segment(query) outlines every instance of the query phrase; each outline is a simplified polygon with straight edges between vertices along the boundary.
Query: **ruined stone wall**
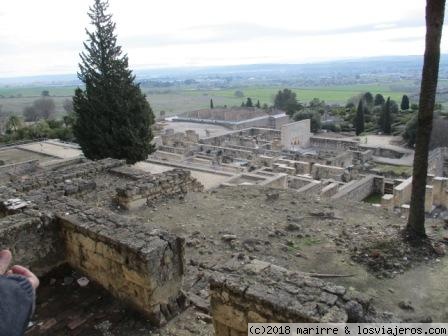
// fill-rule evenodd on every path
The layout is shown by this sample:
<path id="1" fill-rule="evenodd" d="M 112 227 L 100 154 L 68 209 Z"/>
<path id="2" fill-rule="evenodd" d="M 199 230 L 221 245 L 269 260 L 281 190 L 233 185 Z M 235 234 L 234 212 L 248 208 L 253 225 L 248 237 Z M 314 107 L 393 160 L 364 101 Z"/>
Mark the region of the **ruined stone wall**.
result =
<path id="1" fill-rule="evenodd" d="M 384 183 L 384 178 L 380 176 L 369 175 L 359 180 L 352 181 L 339 189 L 338 193 L 332 196 L 333 199 L 342 199 L 354 201 L 362 201 L 370 195 L 377 192 L 381 194 L 381 187 Z"/>
<path id="2" fill-rule="evenodd" d="M 313 147 L 326 149 L 337 150 L 343 150 L 343 151 L 351 149 L 353 150 L 357 150 L 359 143 L 358 141 L 345 139 L 331 138 L 317 137 L 315 136 L 310 138 L 310 146 Z"/>
<path id="3" fill-rule="evenodd" d="M 145 176 L 143 179 L 128 183 L 123 187 L 117 188 L 117 194 L 116 198 L 119 205 L 129 210 L 152 204 L 163 199 L 183 196 L 189 191 L 202 191 L 203 187 L 197 180 L 191 177 L 191 171 L 179 169 L 175 169 L 164 173 Z"/>
<path id="4" fill-rule="evenodd" d="M 199 140 L 204 144 L 208 144 L 216 146 L 220 146 L 224 144 L 229 142 L 238 141 L 239 138 L 244 137 L 250 137 L 260 139 L 258 140 L 272 141 L 275 139 L 279 139 L 281 135 L 280 131 L 278 130 L 262 128 L 254 128 L 254 127 L 236 131 L 222 135 Z"/>
<path id="5" fill-rule="evenodd" d="M 437 176 L 446 176 L 446 162 L 448 158 L 448 148 L 446 147 L 440 147 L 430 151 L 428 158 L 428 173 Z"/>
<path id="6" fill-rule="evenodd" d="M 0 174 L 17 174 L 17 175 L 31 172 L 36 171 L 39 165 L 39 160 L 32 160 L 24 162 L 10 164 L 6 165 L 0 165 Z"/>
<path id="7" fill-rule="evenodd" d="M 201 152 L 205 152 L 212 151 L 216 152 L 220 151 L 224 156 L 229 156 L 233 158 L 252 159 L 254 156 L 253 152 L 248 148 L 245 150 L 239 149 L 235 149 L 224 147 L 215 146 L 211 145 L 202 144 L 198 147 Z"/>
<path id="8" fill-rule="evenodd" d="M 308 184 L 301 188 L 296 191 L 299 193 L 305 196 L 312 196 L 320 194 L 322 189 L 322 185 L 321 181 L 317 181 L 313 180 Z"/>
<path id="9" fill-rule="evenodd" d="M 50 214 L 34 210 L 26 210 L 23 212 L 0 218 L 0 250 L 5 249 L 10 249 L 14 257 L 13 264 L 21 264 L 29 267 L 39 276 L 44 274 L 64 261 L 63 245 L 60 238 L 58 227 Z"/>
<path id="10" fill-rule="evenodd" d="M 0 248 L 11 249 L 15 258 L 14 262 L 28 266 L 39 275 L 45 273 L 58 264 L 66 262 L 103 286 L 117 298 L 141 312 L 156 325 L 162 325 L 183 308 L 185 301 L 181 290 L 184 271 L 184 240 L 174 235 L 154 229 L 136 219 L 125 217 L 105 209 L 100 209 L 64 195 L 71 194 L 66 187 L 71 185 L 73 193 L 83 192 L 79 186 L 91 181 L 90 176 L 115 168 L 113 173 L 120 174 L 133 182 L 146 181 L 146 173 L 121 166 L 122 162 L 115 160 L 101 160 L 36 175 L 47 180 L 38 183 L 34 175 L 24 183 L 17 183 L 17 189 L 6 186 L 0 186 L 0 203 L 18 197 L 20 207 L 11 215 L 4 211 L 0 212 L 3 216 L 0 220 Z M 162 183 L 168 182 L 170 176 Z"/>
<path id="11" fill-rule="evenodd" d="M 299 189 L 314 181 L 312 179 L 299 177 L 295 176 L 289 176 L 288 179 L 288 188 L 291 189 Z"/>
<path id="12" fill-rule="evenodd" d="M 248 329 L 248 323 L 321 323 L 328 322 L 339 323 L 363 321 L 368 311 L 369 299 L 360 293 L 313 278 L 297 273 L 292 273 L 280 267 L 261 261 L 255 260 L 248 264 L 244 265 L 238 274 L 226 275 L 218 274 L 210 280 L 211 311 L 216 336 L 227 336 L 231 335 L 240 336 L 247 335 Z"/>
<path id="13" fill-rule="evenodd" d="M 367 150 L 363 151 L 359 150 L 358 151 L 354 150 L 355 151 L 349 151 L 351 152 L 353 156 L 353 160 L 357 161 L 361 163 L 365 163 L 372 160 L 373 156 L 373 151 L 371 150 Z"/>
<path id="14" fill-rule="evenodd" d="M 281 126 L 281 140 L 282 148 L 288 150 L 295 149 L 296 147 L 305 148 L 309 147 L 310 143 L 310 137 L 312 134 L 310 128 L 310 119 L 303 120 Z"/>
<path id="15" fill-rule="evenodd" d="M 86 178 L 91 177 L 97 174 L 125 164 L 123 160 L 108 159 L 97 161 L 89 161 L 76 165 L 64 167 L 55 171 L 46 171 L 32 175 L 20 180 L 9 183 L 8 185 L 19 191 L 24 192 L 49 186 L 54 186 L 65 182 L 65 181 L 77 178 Z"/>
<path id="16" fill-rule="evenodd" d="M 347 151 L 338 154 L 335 156 L 326 160 L 327 161 L 327 165 L 336 166 L 345 168 L 352 165 L 353 161 L 353 155 L 351 151 Z"/>
<path id="17" fill-rule="evenodd" d="M 134 307 L 158 325 L 162 324 L 180 309 L 178 300 L 182 299 L 180 295 L 184 267 L 183 252 L 183 240 L 167 233 L 148 230 L 140 223 L 136 223 L 119 216 L 96 209 L 90 209 L 85 211 L 68 215 L 64 214 L 58 215 L 65 247 L 66 258 L 70 265 L 86 274 L 111 292 L 116 297 Z"/>
<path id="18" fill-rule="evenodd" d="M 341 181 L 345 171 L 345 169 L 340 167 L 323 165 L 319 164 L 315 164 L 312 166 L 311 173 L 312 177 L 317 180 L 326 179 L 332 179 L 336 180 Z"/>
<path id="19" fill-rule="evenodd" d="M 332 197 L 334 195 L 338 192 L 339 188 L 339 183 L 335 182 L 331 182 L 333 183 L 330 183 L 324 187 L 322 189 L 321 193 L 321 197 L 328 198 Z"/>

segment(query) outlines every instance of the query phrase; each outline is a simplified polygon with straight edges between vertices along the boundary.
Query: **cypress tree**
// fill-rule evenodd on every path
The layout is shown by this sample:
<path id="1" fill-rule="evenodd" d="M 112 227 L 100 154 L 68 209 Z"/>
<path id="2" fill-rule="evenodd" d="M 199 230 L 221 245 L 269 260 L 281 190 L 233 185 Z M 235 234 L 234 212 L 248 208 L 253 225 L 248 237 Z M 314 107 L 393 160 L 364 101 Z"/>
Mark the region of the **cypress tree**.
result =
<path id="1" fill-rule="evenodd" d="M 385 103 L 385 99 L 384 99 L 383 95 L 379 94 L 376 94 L 375 97 L 374 102 L 374 106 L 376 106 L 381 105 Z"/>
<path id="2" fill-rule="evenodd" d="M 384 134 L 391 134 L 391 122 L 392 124 L 391 115 L 391 101 L 389 96 L 384 107 L 383 122 L 383 127 L 382 129 Z"/>
<path id="3" fill-rule="evenodd" d="M 362 99 L 361 99 L 358 104 L 357 113 L 356 112 L 355 123 L 355 130 L 357 136 L 363 132 L 364 132 L 364 108 Z"/>
<path id="4" fill-rule="evenodd" d="M 403 95 L 401 103 L 401 110 L 408 110 L 410 105 L 409 103 L 409 99 L 407 95 Z"/>
<path id="5" fill-rule="evenodd" d="M 259 100 L 257 100 L 256 106 L 257 108 L 261 108 L 261 105 Z"/>
<path id="6" fill-rule="evenodd" d="M 150 106 L 140 89 L 140 85 L 135 83 L 135 78 L 128 66 L 128 56 L 122 53 L 121 47 L 117 43 L 117 37 L 114 32 L 116 26 L 112 19 L 112 15 L 107 13 L 108 7 L 108 0 L 94 0 L 94 4 L 89 10 L 88 15 L 94 28 L 93 32 L 86 30 L 89 39 L 84 44 L 85 51 L 80 54 L 81 60 L 79 67 L 78 77 L 85 85 L 85 89 L 77 88 L 73 100 L 73 106 L 76 118 L 74 133 L 78 142 L 86 157 L 94 160 L 108 157 L 124 159 L 130 164 L 145 159 L 153 151 L 151 126 L 154 122 L 154 116 Z"/>
<path id="7" fill-rule="evenodd" d="M 213 99 L 210 99 L 210 109 L 213 109 L 214 107 Z"/>
<path id="8" fill-rule="evenodd" d="M 244 106 L 249 107 L 253 107 L 253 105 L 252 101 L 250 97 L 248 97 L 246 103 L 246 105 Z"/>

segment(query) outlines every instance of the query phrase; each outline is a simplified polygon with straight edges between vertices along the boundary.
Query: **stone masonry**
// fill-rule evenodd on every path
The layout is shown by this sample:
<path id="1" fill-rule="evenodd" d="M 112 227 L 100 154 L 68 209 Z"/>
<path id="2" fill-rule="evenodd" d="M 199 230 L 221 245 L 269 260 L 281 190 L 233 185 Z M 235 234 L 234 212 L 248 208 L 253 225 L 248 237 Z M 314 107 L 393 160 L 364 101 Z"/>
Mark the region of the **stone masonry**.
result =
<path id="1" fill-rule="evenodd" d="M 150 205 L 162 199 L 177 197 L 181 197 L 189 191 L 203 191 L 203 186 L 195 179 L 190 176 L 190 171 L 178 169 L 171 170 L 162 174 L 152 175 L 145 176 L 143 182 L 141 179 L 134 182 L 127 183 L 125 187 L 117 188 L 117 203 L 121 206 L 128 210 L 131 210 L 146 205 Z"/>
<path id="2" fill-rule="evenodd" d="M 366 322 L 373 311 L 370 306 L 370 299 L 361 293 L 314 278 L 300 273 L 290 272 L 283 268 L 263 261 L 253 260 L 243 263 L 239 272 L 232 274 L 217 274 L 210 281 L 211 309 L 216 336 L 227 336 L 231 335 L 240 336 L 247 335 L 248 323 L 263 323 L 267 322 L 280 323 L 318 323 L 331 322 L 335 323 L 356 322 Z"/>
<path id="3" fill-rule="evenodd" d="M 0 188 L 0 239 L 0 249 L 6 248 L 11 249 L 15 258 L 14 262 L 30 266 L 32 270 L 41 275 L 58 265 L 66 262 L 100 284 L 117 298 L 139 311 L 156 325 L 160 326 L 184 308 L 185 300 L 181 289 L 184 272 L 184 240 L 173 234 L 153 229 L 135 219 L 122 216 L 115 212 L 90 205 L 71 197 L 96 190 L 95 175 L 100 174 L 121 175 L 134 190 L 141 185 L 147 199 L 154 201 L 184 194 L 193 188 L 198 191 L 202 186 L 185 171 L 176 170 L 157 175 L 153 175 L 127 167 L 122 161 L 108 159 L 95 162 L 87 161 L 77 165 L 63 167 L 54 171 L 45 171 L 13 181 Z M 180 188 L 173 188 L 178 183 Z"/>

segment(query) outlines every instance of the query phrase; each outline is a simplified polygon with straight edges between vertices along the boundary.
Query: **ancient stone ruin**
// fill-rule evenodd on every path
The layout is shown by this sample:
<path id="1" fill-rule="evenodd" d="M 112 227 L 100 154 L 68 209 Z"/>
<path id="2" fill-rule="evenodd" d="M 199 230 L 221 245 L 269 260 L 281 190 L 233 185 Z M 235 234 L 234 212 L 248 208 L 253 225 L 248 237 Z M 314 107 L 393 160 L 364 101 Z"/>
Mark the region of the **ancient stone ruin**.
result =
<path id="1" fill-rule="evenodd" d="M 129 209 L 134 208 L 136 201 L 140 206 L 157 200 L 183 196 L 190 190 L 199 190 L 203 187 L 189 175 L 189 171 L 175 170 L 159 175 L 151 175 L 127 168 L 123 161 L 107 159 L 95 162 L 87 161 L 53 170 L 46 170 L 20 177 L 10 175 L 11 181 L 0 189 L 0 199 L 2 217 L 0 221 L 0 248 L 11 249 L 17 263 L 28 265 L 38 274 L 42 275 L 58 265 L 66 262 L 104 287 L 118 299 L 129 304 L 155 324 L 160 326 L 184 308 L 185 299 L 181 289 L 184 270 L 184 240 L 178 236 L 142 225 L 139 221 L 84 202 L 76 196 L 96 192 L 97 179 L 119 174 L 122 186 L 117 188 L 117 197 L 110 197 L 110 205 L 117 204 Z"/>

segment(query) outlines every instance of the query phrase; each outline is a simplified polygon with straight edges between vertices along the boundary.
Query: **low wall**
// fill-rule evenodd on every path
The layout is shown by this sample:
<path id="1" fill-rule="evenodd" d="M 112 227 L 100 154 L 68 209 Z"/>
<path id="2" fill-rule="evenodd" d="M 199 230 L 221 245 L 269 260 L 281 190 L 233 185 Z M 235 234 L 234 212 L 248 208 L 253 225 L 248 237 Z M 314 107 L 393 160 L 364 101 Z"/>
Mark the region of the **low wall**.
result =
<path id="1" fill-rule="evenodd" d="M 382 186 L 384 183 L 384 178 L 380 176 L 369 175 L 359 180 L 350 182 L 340 189 L 336 194 L 332 196 L 332 199 L 342 199 L 354 201 L 362 201 L 370 195 L 377 192 L 382 194 Z"/>
<path id="2" fill-rule="evenodd" d="M 437 176 L 445 176 L 447 172 L 446 171 L 446 162 L 448 158 L 448 148 L 446 147 L 440 147 L 430 151 L 430 152 L 428 156 L 428 173 Z"/>
<path id="3" fill-rule="evenodd" d="M 315 147 L 319 148 L 335 150 L 341 150 L 345 151 L 350 149 L 355 150 L 357 150 L 359 145 L 359 141 L 351 140 L 347 139 L 329 138 L 312 136 L 310 139 L 310 143 L 311 147 Z"/>
<path id="4" fill-rule="evenodd" d="M 410 203 L 411 198 L 412 186 L 412 176 L 404 181 L 394 188 L 393 192 L 394 196 L 394 205 L 395 207 L 399 207 L 404 204 Z"/>
<path id="5" fill-rule="evenodd" d="M 157 325 L 163 325 L 171 316 L 171 312 L 178 312 L 181 308 L 178 302 L 181 298 L 181 287 L 184 270 L 183 249 L 183 239 L 168 234 L 155 231 L 146 233 L 144 229 L 137 229 L 133 223 L 117 216 L 112 217 L 107 213 L 92 209 L 79 215 L 64 215 L 58 216 L 61 227 L 61 234 L 65 243 L 65 251 L 66 259 L 71 266 L 79 270 L 103 286 L 116 297 L 138 310 Z M 99 218 L 103 224 L 97 224 Z"/>
<path id="6" fill-rule="evenodd" d="M 39 164 L 39 160 L 29 160 L 31 161 L 19 162 L 21 163 L 16 163 L 5 165 L 0 165 L 0 174 L 23 174 L 35 171 L 38 168 Z"/>
<path id="7" fill-rule="evenodd" d="M 32 210 L 26 210 L 24 212 L 9 216 L 0 219 L 0 250 L 5 249 L 10 249 L 14 257 L 13 264 L 20 264 L 29 267 L 39 276 L 46 273 L 56 266 L 64 262 L 63 244 L 60 238 L 58 227 L 52 217 Z"/>
<path id="8" fill-rule="evenodd" d="M 327 198 L 331 197 L 337 193 L 339 189 L 339 183 L 335 182 L 333 182 L 324 187 L 321 192 L 321 197 Z"/>
<path id="9" fill-rule="evenodd" d="M 312 178 L 317 180 L 326 179 L 332 179 L 336 180 L 341 181 L 345 172 L 345 169 L 340 167 L 317 164 L 314 164 L 311 169 L 311 175 L 314 177 Z"/>
<path id="10" fill-rule="evenodd" d="M 176 169 L 159 174 L 145 176 L 142 180 L 138 180 L 134 182 L 127 183 L 125 187 L 116 188 L 117 192 L 116 199 L 119 205 L 128 210 L 135 209 L 145 205 L 149 205 L 155 202 L 163 199 L 177 197 L 185 195 L 188 191 L 203 191 L 203 186 L 195 179 L 191 177 L 191 172 L 187 170 Z"/>
<path id="11" fill-rule="evenodd" d="M 331 322 L 335 323 L 360 322 L 364 320 L 368 310 L 369 300 L 363 295 L 351 290 L 347 291 L 344 287 L 339 286 L 300 274 L 289 272 L 285 269 L 262 261 L 254 260 L 251 263 L 244 265 L 238 274 L 218 274 L 210 279 L 211 312 L 216 336 L 245 336 L 248 332 L 248 323 L 318 323 Z"/>
<path id="12" fill-rule="evenodd" d="M 60 170 L 36 174 L 30 177 L 26 182 L 20 181 L 16 184 L 17 189 L 7 186 L 0 186 L 0 224 L 0 248 L 11 249 L 14 255 L 14 262 L 28 266 L 36 273 L 43 274 L 59 264 L 66 262 L 102 286 L 118 299 L 126 303 L 143 314 L 155 325 L 159 326 L 175 315 L 184 307 L 185 299 L 181 290 L 184 271 L 184 239 L 172 234 L 154 229 L 132 217 L 125 217 L 109 210 L 96 208 L 73 198 L 65 196 L 83 192 L 85 188 L 95 188 L 94 176 L 105 170 L 109 171 L 122 165 L 121 161 L 107 159 L 64 168 Z M 146 181 L 146 174 L 128 167 L 121 168 L 113 172 L 123 174 L 129 179 L 142 173 L 143 179 L 132 180 L 136 184 Z M 168 174 L 161 179 L 160 188 L 166 183 L 174 183 L 175 177 Z M 48 179 L 39 182 L 39 177 Z M 189 176 L 190 172 L 181 172 Z"/>
<path id="13" fill-rule="evenodd" d="M 288 179 L 288 188 L 291 189 L 299 189 L 305 186 L 314 181 L 312 179 L 308 178 L 293 176 L 289 176 Z M 316 181 L 314 182 L 319 182 L 320 181 Z"/>
<path id="14" fill-rule="evenodd" d="M 9 185 L 19 191 L 24 192 L 49 186 L 57 185 L 71 179 L 88 177 L 93 176 L 101 172 L 104 172 L 116 167 L 124 165 L 126 163 L 122 160 L 110 159 L 105 159 L 98 161 L 89 161 L 75 165 L 69 166 L 59 169 L 56 171 L 47 171 L 34 174 L 22 180 L 15 181 L 14 183 L 9 183 Z"/>
<path id="15" fill-rule="evenodd" d="M 306 196 L 310 196 L 320 194 L 320 193 L 322 189 L 322 183 L 319 181 L 314 181 L 316 180 L 310 182 L 310 183 L 299 189 L 297 189 L 297 192 L 301 194 Z"/>

